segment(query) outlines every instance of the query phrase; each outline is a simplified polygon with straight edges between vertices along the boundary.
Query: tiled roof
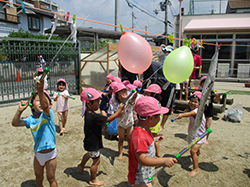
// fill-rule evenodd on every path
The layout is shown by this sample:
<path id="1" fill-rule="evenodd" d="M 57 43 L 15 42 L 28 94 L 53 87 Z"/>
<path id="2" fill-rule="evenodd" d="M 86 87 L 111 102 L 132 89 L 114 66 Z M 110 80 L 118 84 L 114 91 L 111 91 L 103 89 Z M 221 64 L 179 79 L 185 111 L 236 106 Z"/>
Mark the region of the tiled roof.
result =
<path id="1" fill-rule="evenodd" d="M 250 0 L 229 0 L 228 3 L 231 9 L 240 8 L 250 8 Z"/>

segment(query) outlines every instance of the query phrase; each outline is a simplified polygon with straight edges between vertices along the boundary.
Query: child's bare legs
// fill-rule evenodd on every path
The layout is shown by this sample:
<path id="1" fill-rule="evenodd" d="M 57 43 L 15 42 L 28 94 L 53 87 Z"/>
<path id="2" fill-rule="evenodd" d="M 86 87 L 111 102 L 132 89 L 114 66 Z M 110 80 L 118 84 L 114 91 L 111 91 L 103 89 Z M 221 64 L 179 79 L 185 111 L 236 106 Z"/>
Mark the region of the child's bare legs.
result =
<path id="1" fill-rule="evenodd" d="M 159 141 L 155 141 L 155 155 L 156 157 L 160 157 L 160 150 Z M 157 133 L 152 133 L 154 138 L 155 137 L 157 136 Z"/>
<path id="2" fill-rule="evenodd" d="M 57 158 L 54 158 L 54 159 L 47 161 L 45 165 L 46 166 L 46 170 L 47 180 L 49 181 L 50 185 L 50 187 L 57 187 L 58 185 L 55 177 L 55 173 L 57 164 Z"/>
<path id="3" fill-rule="evenodd" d="M 152 182 L 150 182 L 146 184 L 135 185 L 132 187 L 152 187 L 153 186 Z"/>
<path id="4" fill-rule="evenodd" d="M 118 127 L 118 136 L 119 134 L 118 147 L 119 155 L 117 159 L 120 160 L 122 160 L 122 157 L 123 153 L 122 152 L 124 139 L 125 137 L 125 129 L 119 126 Z"/>
<path id="5" fill-rule="evenodd" d="M 100 162 L 100 157 L 98 158 L 93 159 L 93 161 L 92 165 L 90 169 L 91 175 L 91 181 L 88 183 L 91 185 L 101 186 L 104 185 L 104 181 L 99 181 L 101 180 L 96 179 L 96 177 L 98 166 Z"/>
<path id="6" fill-rule="evenodd" d="M 83 156 L 81 163 L 79 164 L 77 165 L 79 166 L 77 166 L 81 173 L 85 172 L 84 171 L 84 167 L 87 162 L 90 158 L 90 156 L 88 152 Z"/>
<path id="7" fill-rule="evenodd" d="M 126 139 L 128 143 L 129 143 L 131 135 L 133 131 L 133 128 L 135 127 L 132 126 L 130 127 L 125 130 L 126 132 Z"/>
<path id="8" fill-rule="evenodd" d="M 211 117 L 206 117 L 206 129 L 210 128 L 211 124 L 213 118 Z M 209 133 L 206 138 L 206 143 L 205 141 L 204 145 L 209 145 L 208 140 Z"/>
<path id="9" fill-rule="evenodd" d="M 189 82 L 185 83 L 185 100 L 188 101 L 188 83 Z"/>
<path id="10" fill-rule="evenodd" d="M 161 132 L 164 128 L 164 126 L 167 120 L 169 115 L 167 114 L 163 114 L 162 119 L 160 126 L 160 130 Z"/>
<path id="11" fill-rule="evenodd" d="M 35 156 L 34 159 L 34 170 L 36 178 L 36 183 L 37 187 L 43 187 L 44 171 L 44 166 L 41 166 Z"/>
<path id="12" fill-rule="evenodd" d="M 180 83 L 180 96 L 179 100 L 182 100 L 183 87 L 183 83 Z"/>
<path id="13" fill-rule="evenodd" d="M 197 153 L 198 153 L 200 148 L 202 144 L 197 144 L 193 146 L 190 151 L 192 159 L 193 165 L 193 169 L 189 174 L 189 176 L 193 177 L 197 175 L 199 173 L 198 166 L 198 157 Z"/>
<path id="14" fill-rule="evenodd" d="M 55 172 L 57 163 L 57 159 L 55 157 L 54 159 L 47 161 L 45 165 L 46 166 L 46 170 L 47 180 L 49 181 L 50 185 L 50 187 L 57 187 L 57 182 L 55 178 Z M 34 168 L 36 179 L 36 183 L 37 187 L 43 187 L 43 183 L 44 173 L 44 166 L 41 166 L 35 156 L 34 158 Z"/>
<path id="15" fill-rule="evenodd" d="M 57 112 L 59 121 L 60 135 L 63 135 L 63 113 L 61 112 Z"/>
<path id="16" fill-rule="evenodd" d="M 62 122 L 62 126 L 63 128 L 62 127 L 64 133 L 66 131 L 65 127 L 67 120 L 68 111 L 64 111 L 63 113 L 62 111 L 62 117 L 63 115 Z"/>

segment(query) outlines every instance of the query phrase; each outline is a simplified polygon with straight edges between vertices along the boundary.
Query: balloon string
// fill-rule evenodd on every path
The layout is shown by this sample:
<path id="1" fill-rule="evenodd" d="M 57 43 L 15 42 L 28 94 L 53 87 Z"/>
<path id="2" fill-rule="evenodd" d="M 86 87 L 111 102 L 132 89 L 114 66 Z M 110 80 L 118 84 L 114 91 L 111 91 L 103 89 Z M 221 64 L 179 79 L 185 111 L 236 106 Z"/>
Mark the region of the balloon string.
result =
<path id="1" fill-rule="evenodd" d="M 88 19 L 84 18 L 75 17 L 75 19 L 78 19 L 86 21 L 100 24 L 110 26 L 119 28 L 121 26 L 111 24 L 98 21 Z M 164 38 L 169 38 L 169 36 L 159 34 L 145 31 L 136 29 L 128 28 L 129 27 L 125 27 L 123 28 L 128 30 L 135 31 L 142 33 L 149 34 L 157 36 L 166 37 Z M 51 11 L 38 8 L 32 7 L 28 7 L 26 8 L 37 10 L 44 12 L 55 14 L 59 14 Z M 246 45 L 230 44 L 222 44 L 222 46 L 237 46 L 250 47 L 250 45 Z M 216 46 L 216 44 L 212 43 L 203 42 L 203 44 L 209 45 L 213 45 Z M 179 40 L 184 41 L 184 39 L 176 38 L 172 38 L 175 40 Z M 1 0 L 0 1 L 0 2 L 9 3 L 9 1 Z M 21 5 L 17 3 L 13 3 L 14 5 L 19 6 Z M 72 18 L 74 17 L 72 16 L 68 16 Z M 63 15 L 67 16 L 66 14 Z"/>
<path id="2" fill-rule="evenodd" d="M 152 78 L 154 74 L 158 72 L 162 67 L 162 65 L 150 76 L 148 77 L 150 78 L 148 78 L 143 82 L 142 87 Z"/>

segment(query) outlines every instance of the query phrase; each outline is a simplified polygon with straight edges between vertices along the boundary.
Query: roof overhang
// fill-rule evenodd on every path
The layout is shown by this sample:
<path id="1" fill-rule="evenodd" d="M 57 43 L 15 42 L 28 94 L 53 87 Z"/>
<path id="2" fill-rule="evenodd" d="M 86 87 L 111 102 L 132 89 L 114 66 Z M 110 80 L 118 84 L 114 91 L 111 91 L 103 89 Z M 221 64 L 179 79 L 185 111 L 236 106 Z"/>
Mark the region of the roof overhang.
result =
<path id="1" fill-rule="evenodd" d="M 184 32 L 203 31 L 236 31 L 234 30 L 241 31 L 250 31 L 250 17 L 245 17 L 243 18 L 224 18 L 204 19 L 194 19 L 189 22 L 184 29 Z"/>
<path id="2" fill-rule="evenodd" d="M 77 37 L 92 37 L 96 34 L 98 34 L 98 38 L 105 38 L 116 39 L 120 39 L 122 32 L 120 31 L 114 31 L 110 30 L 98 29 L 86 27 L 78 27 L 77 30 Z M 70 26 L 57 26 L 55 31 L 54 34 L 58 34 L 61 37 L 66 37 L 71 33 Z M 158 36 L 150 35 L 146 35 L 138 34 L 142 36 L 142 37 L 156 39 L 157 37 Z M 51 28 L 46 30 L 45 29 L 45 33 L 51 33 Z"/>

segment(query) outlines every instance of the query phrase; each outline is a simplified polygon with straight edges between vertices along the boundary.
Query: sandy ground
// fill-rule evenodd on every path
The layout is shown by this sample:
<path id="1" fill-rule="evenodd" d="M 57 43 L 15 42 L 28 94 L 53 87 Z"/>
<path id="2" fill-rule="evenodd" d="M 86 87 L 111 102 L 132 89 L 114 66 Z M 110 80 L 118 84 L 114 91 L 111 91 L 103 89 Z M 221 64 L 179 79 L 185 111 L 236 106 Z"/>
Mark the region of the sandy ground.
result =
<path id="1" fill-rule="evenodd" d="M 228 98 L 234 98 L 234 105 L 242 102 L 244 115 L 243 120 L 239 123 L 226 122 L 222 120 L 223 113 L 217 115 L 215 120 L 213 120 L 211 128 L 213 131 L 210 136 L 210 146 L 203 145 L 201 149 L 202 154 L 199 157 L 199 164 L 200 174 L 193 178 L 188 175 L 192 168 L 192 162 L 189 152 L 185 153 L 172 168 L 166 168 L 154 178 L 154 186 L 231 186 L 250 186 L 250 138 L 249 134 L 250 130 L 250 119 L 249 115 L 250 109 L 250 95 L 230 95 L 229 93 Z M 0 186 L 7 187 L 17 187 L 15 186 L 30 187 L 35 186 L 35 176 L 33 170 L 33 139 L 31 133 L 25 127 L 17 128 L 11 126 L 11 120 L 17 108 L 17 103 L 13 103 L 0 106 L 0 130 L 1 134 L 0 139 L 0 148 L 1 152 L 0 157 Z M 57 131 L 57 138 L 58 162 L 56 176 L 59 186 L 68 187 L 89 186 L 91 161 L 88 162 L 86 168 L 87 173 L 81 174 L 76 167 L 85 152 L 83 149 L 83 120 L 80 116 L 81 110 L 81 103 L 78 95 L 75 100 L 70 100 L 70 107 L 67 125 L 66 126 L 68 133 L 60 137 Z M 123 161 L 119 161 L 115 158 L 118 156 L 117 147 L 119 143 L 115 140 L 109 140 L 104 134 L 103 143 L 105 148 L 101 150 L 101 162 L 98 169 L 98 179 L 105 181 L 105 186 L 111 186 L 126 187 L 131 185 L 127 182 L 128 166 L 128 149 L 127 142 L 124 143 L 124 151 Z M 160 152 L 162 156 L 174 156 L 188 145 L 185 139 L 187 135 L 188 118 L 184 118 L 173 123 L 169 120 L 177 115 L 170 116 L 163 131 L 164 139 L 160 144 Z M 221 88 L 216 88 L 216 83 L 214 88 L 224 90 L 228 88 L 225 84 L 218 84 Z M 234 88 L 250 91 L 248 87 L 244 89 L 242 85 L 237 88 L 237 86 L 230 87 L 230 89 Z M 31 110 L 27 110 L 23 113 L 23 117 L 28 117 Z M 45 187 L 49 186 L 45 176 L 44 185 Z M 54 113 L 57 129 L 58 125 L 56 113 Z M 55 103 L 52 110 L 55 111 Z"/>

